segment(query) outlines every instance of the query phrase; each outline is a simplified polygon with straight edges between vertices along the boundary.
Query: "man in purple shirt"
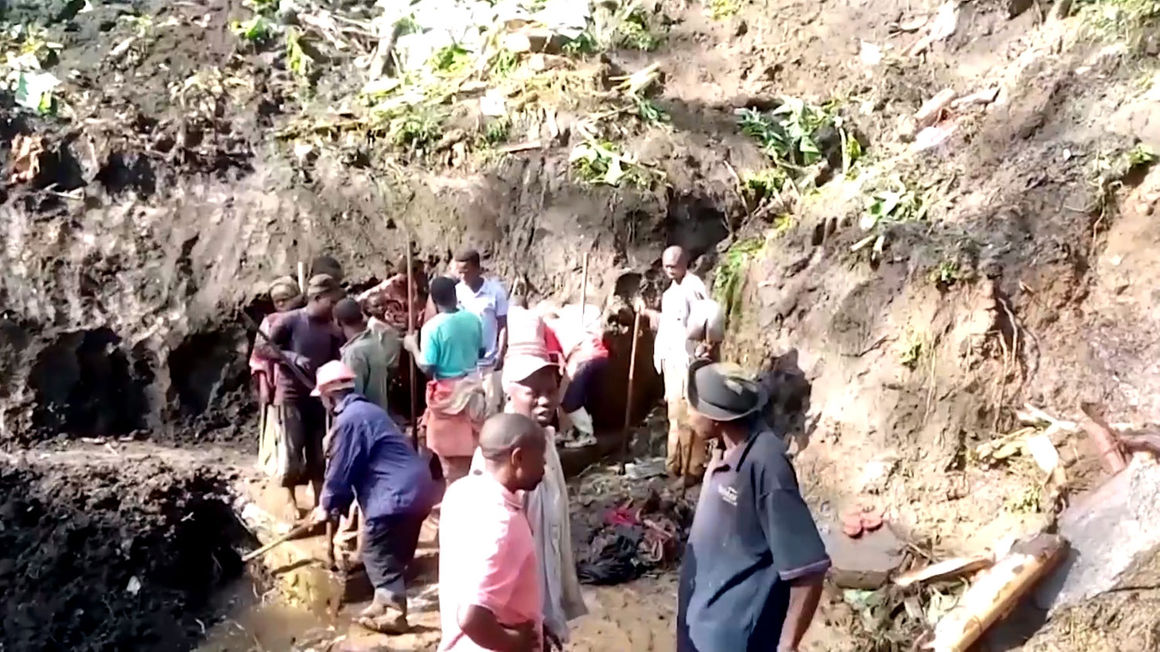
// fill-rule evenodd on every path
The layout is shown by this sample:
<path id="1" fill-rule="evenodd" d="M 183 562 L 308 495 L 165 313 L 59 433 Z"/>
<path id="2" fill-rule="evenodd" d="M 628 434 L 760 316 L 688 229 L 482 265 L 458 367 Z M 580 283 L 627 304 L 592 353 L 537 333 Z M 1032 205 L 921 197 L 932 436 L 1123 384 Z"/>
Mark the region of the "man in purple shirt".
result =
<path id="1" fill-rule="evenodd" d="M 324 467 L 322 440 L 325 433 L 325 412 L 321 403 L 310 395 L 312 388 L 308 381 L 321 366 L 329 361 L 339 359 L 343 337 L 333 322 L 333 308 L 343 291 L 333 278 L 324 274 L 313 277 L 308 284 L 306 306 L 286 313 L 271 330 L 268 341 L 254 348 L 259 358 L 279 363 L 282 367 L 277 375 L 274 403 L 278 408 L 284 434 L 284 451 L 279 462 L 279 477 L 287 499 L 285 519 L 293 523 L 300 517 L 294 487 L 310 482 L 313 487 L 316 501 L 321 487 Z"/>
<path id="2" fill-rule="evenodd" d="M 422 524 L 438 498 L 436 485 L 425 462 L 413 448 L 411 443 L 383 409 L 354 390 L 355 374 L 341 361 L 326 363 L 318 372 L 315 393 L 336 417 L 328 443 L 328 463 L 319 506 L 313 514 L 314 521 L 328 523 L 329 556 L 333 560 L 333 536 L 340 517 L 347 513 L 352 502 L 357 500 L 365 521 L 362 560 L 375 590 L 373 603 L 360 615 L 359 624 L 382 633 L 401 633 L 408 628 L 405 573 L 414 556 Z"/>

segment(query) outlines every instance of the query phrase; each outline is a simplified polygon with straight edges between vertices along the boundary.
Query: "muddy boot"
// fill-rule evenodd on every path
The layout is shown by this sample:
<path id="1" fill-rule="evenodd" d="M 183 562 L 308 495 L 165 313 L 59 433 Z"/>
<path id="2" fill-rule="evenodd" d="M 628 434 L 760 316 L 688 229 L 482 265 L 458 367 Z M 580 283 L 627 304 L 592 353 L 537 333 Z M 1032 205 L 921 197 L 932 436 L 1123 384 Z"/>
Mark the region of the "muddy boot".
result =
<path id="1" fill-rule="evenodd" d="M 564 447 L 570 449 L 583 448 L 595 445 L 598 443 L 595 437 L 592 434 L 576 432 L 570 440 L 564 442 Z"/>
<path id="2" fill-rule="evenodd" d="M 397 603 L 382 603 L 377 600 L 360 614 L 357 621 L 359 625 L 367 629 L 378 633 L 391 635 L 404 633 L 410 630 L 406 615 L 406 607 Z"/>

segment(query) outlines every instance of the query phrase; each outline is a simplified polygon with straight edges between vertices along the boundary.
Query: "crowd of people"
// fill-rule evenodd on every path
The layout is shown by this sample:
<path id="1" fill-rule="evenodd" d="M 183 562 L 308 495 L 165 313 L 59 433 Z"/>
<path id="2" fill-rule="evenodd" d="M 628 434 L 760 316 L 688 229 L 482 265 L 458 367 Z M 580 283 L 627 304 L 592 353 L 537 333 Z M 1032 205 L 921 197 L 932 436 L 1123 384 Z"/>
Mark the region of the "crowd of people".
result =
<path id="1" fill-rule="evenodd" d="M 598 307 L 527 303 L 525 297 L 510 297 L 500 280 L 486 276 L 479 253 L 469 248 L 453 257 L 450 276 L 429 277 L 420 265 L 412 281 L 400 273 L 352 298 L 345 295 L 340 265 L 328 258 L 314 264 L 304 292 L 291 277 L 278 278 L 268 290 L 275 310 L 261 324 L 250 363 L 261 407 L 259 463 L 284 488 L 286 521 L 303 518 L 295 488 L 310 484 L 315 503 L 307 518 L 325 528 L 332 562 L 339 530 L 358 533 L 351 562 L 362 564 L 375 589 L 373 602 L 358 618 L 362 626 L 390 635 L 408 629 L 406 571 L 414 557 L 423 522 L 438 511 L 441 651 L 561 649 L 568 640 L 569 622 L 587 612 L 577 577 L 570 528 L 568 491 L 557 446 L 594 443 L 593 408 L 610 366 Z M 679 246 L 664 251 L 661 262 L 670 281 L 658 310 L 634 306 L 656 332 L 655 363 L 664 380 L 669 422 L 666 468 L 677 485 L 704 483 L 682 565 L 676 636 L 680 652 L 795 649 L 812 617 L 829 560 L 797 484 L 782 441 L 760 417 L 767 389 L 735 367 L 713 361 L 725 332 L 720 311 Z M 412 363 L 426 378 L 422 449 L 404 434 L 390 400 L 393 379 L 409 371 Z M 423 451 L 438 459 L 439 480 Z"/>

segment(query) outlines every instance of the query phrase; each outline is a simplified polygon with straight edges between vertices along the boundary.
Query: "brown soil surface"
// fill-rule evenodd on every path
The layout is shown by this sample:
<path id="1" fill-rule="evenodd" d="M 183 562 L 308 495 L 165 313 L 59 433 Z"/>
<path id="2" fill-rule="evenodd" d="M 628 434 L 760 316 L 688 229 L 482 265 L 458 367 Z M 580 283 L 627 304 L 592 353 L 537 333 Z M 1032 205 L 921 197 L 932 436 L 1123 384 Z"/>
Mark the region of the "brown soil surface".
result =
<path id="1" fill-rule="evenodd" d="M 281 46 L 249 48 L 229 28 L 252 13 L 240 0 L 5 3 L 5 21 L 40 23 L 61 47 L 49 69 L 62 80 L 55 116 L 19 108 L 11 90 L 0 91 L 0 233 L 0 448 L 20 453 L 3 466 L 8 502 L 60 517 L 0 532 L 20 539 L 16 569 L 53 567 L 59 549 L 32 544 L 83 529 L 82 558 L 103 560 L 115 617 L 100 618 L 103 594 L 59 590 L 70 578 L 18 582 L 5 606 L 15 618 L 34 598 L 50 606 L 48 637 L 100 647 L 149 637 L 143 616 L 183 607 L 190 587 L 139 592 L 140 610 L 117 587 L 133 574 L 106 540 L 128 530 L 151 541 L 144 549 L 167 550 L 172 512 L 110 507 L 123 493 L 131 504 L 153 505 L 154 482 L 182 485 L 187 469 L 113 474 L 85 442 L 136 439 L 251 449 L 255 416 L 244 362 L 254 333 L 247 319 L 266 311 L 265 283 L 324 253 L 339 259 L 353 288 L 397 270 L 408 239 L 432 269 L 443 270 L 452 250 L 471 242 L 509 285 L 519 278 L 535 295 L 577 298 L 582 255 L 590 253 L 591 297 L 615 309 L 614 294 L 656 296 L 660 247 L 680 243 L 700 257 L 696 268 L 727 290 L 731 324 L 725 357 L 781 374 L 771 418 L 793 438 L 797 471 L 817 518 L 827 527 L 852 502 L 871 499 L 918 550 L 937 558 L 986 550 L 1008 537 L 1048 527 L 1069 495 L 1101 480 L 1091 449 L 1081 436 L 1056 437 L 1068 482 L 1052 486 L 1024 454 L 998 461 L 979 458 L 979 446 L 1018 428 L 1015 410 L 1028 401 L 1060 418 L 1075 419 L 1080 401 L 1097 400 L 1113 421 L 1140 424 L 1160 420 L 1160 369 L 1156 365 L 1160 174 L 1137 145 L 1160 149 L 1157 14 L 1147 2 L 1088 0 L 1053 18 L 1046 2 L 956 2 L 954 28 L 920 52 L 909 52 L 939 21 L 940 3 L 878 0 L 867 4 L 792 0 L 656 0 L 645 4 L 650 25 L 664 38 L 652 53 L 615 45 L 603 53 L 543 60 L 566 71 L 566 84 L 514 92 L 511 102 L 534 107 L 514 121 L 512 140 L 540 140 L 539 146 L 507 154 L 474 149 L 484 125 L 477 95 L 456 95 L 435 144 L 402 148 L 380 129 L 358 126 L 363 68 L 315 34 L 316 80 L 304 89 Z M 772 161 L 738 126 L 736 109 L 777 107 L 786 95 L 835 108 L 866 154 L 843 175 L 834 164 L 816 183 L 757 202 L 741 181 Z M 661 75 L 651 98 L 670 118 L 654 124 L 625 114 L 597 133 L 655 170 L 660 181 L 644 187 L 596 185 L 581 180 L 568 156 L 616 96 L 614 79 L 655 62 Z M 831 588 L 815 647 L 894 650 L 910 645 L 939 610 L 903 608 L 906 596 L 929 607 L 941 597 L 882 595 L 885 606 L 851 611 L 854 598 Z M 602 613 L 591 633 L 642 646 L 666 644 L 661 621 L 626 616 L 633 595 L 661 602 L 664 582 L 596 592 Z M 1089 649 L 1073 632 L 1133 620 L 1141 602 L 1116 597 L 1058 619 L 1029 644 L 1036 649 Z M 985 101 L 958 105 L 938 116 L 943 142 L 920 151 L 915 112 L 944 88 L 960 97 L 987 90 Z M 924 212 L 862 229 L 870 207 L 888 191 L 912 193 Z M 657 389 L 647 343 L 638 360 L 637 418 Z M 601 424 L 615 429 L 628 392 L 611 382 Z M 35 139 L 42 151 L 30 176 L 16 155 L 18 136 Z M 616 379 L 628 370 L 626 326 L 621 318 L 613 343 Z M 341 2 L 326 7 L 356 22 L 375 16 L 371 3 Z M 35 459 L 47 442 L 65 449 L 66 471 Z M 22 626 L 16 648 L 49 640 Z M 187 611 L 156 626 L 188 632 Z M 828 158 L 835 153 L 831 134 L 819 137 Z"/>

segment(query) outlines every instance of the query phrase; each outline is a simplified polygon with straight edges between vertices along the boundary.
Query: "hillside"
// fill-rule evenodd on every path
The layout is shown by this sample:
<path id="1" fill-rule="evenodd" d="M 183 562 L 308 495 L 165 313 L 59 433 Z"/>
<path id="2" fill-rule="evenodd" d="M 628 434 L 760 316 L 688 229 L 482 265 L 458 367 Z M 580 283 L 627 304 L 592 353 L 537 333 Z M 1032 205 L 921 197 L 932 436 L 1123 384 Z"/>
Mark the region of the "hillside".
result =
<path id="1" fill-rule="evenodd" d="M 831 524 L 855 501 L 873 501 L 919 551 L 934 558 L 979 552 L 1050 524 L 1068 498 L 1101 480 L 1097 456 L 1082 435 L 1052 436 L 1066 466 L 1065 478 L 1048 479 L 1027 455 L 989 457 L 987 443 L 1020 430 L 1016 412 L 1028 403 L 1059 419 L 1076 419 L 1081 402 L 1099 403 L 1111 421 L 1142 425 L 1160 420 L 1160 257 L 1160 170 L 1160 5 L 1154 0 L 903 2 L 892 0 L 661 0 L 618 2 L 419 0 L 412 3 L 302 0 L 75 2 L 4 2 L 7 90 L 0 94 L 5 185 L 0 196 L 0 446 L 13 450 L 88 437 L 131 435 L 165 442 L 249 441 L 245 356 L 267 282 L 324 253 L 341 260 L 352 288 L 383 279 L 403 261 L 408 242 L 435 269 L 465 242 L 482 249 L 493 272 L 539 296 L 578 299 L 583 255 L 590 254 L 591 296 L 611 306 L 617 295 L 656 294 L 660 250 L 674 242 L 691 250 L 731 315 L 726 357 L 783 374 L 775 414 L 794 434 L 797 471 L 819 519 Z M 908 644 L 941 613 L 928 592 L 917 615 L 892 594 L 876 603 L 835 591 L 817 649 L 890 649 Z M 1090 622 L 1086 606 L 1058 617 L 1037 636 L 1034 649 L 1110 649 L 1137 638 L 1135 614 L 1156 606 L 1152 592 L 1092 608 L 1115 611 L 1080 644 L 1063 622 Z"/>

